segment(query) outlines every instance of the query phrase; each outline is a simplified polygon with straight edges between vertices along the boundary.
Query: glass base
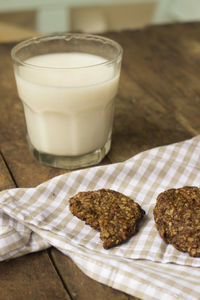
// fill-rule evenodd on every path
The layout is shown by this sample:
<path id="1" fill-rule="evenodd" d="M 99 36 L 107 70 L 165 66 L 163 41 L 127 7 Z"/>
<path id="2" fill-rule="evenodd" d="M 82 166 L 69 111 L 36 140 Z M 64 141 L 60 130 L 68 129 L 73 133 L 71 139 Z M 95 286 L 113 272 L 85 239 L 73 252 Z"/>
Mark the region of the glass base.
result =
<path id="1" fill-rule="evenodd" d="M 38 161 L 42 164 L 47 165 L 53 167 L 67 169 L 76 169 L 90 166 L 95 165 L 102 161 L 102 160 L 109 151 L 111 146 L 111 140 L 109 137 L 109 139 L 106 143 L 103 148 L 94 151 L 94 152 L 87 154 L 79 156 L 60 156 L 49 154 L 42 152 L 41 152 L 34 148 L 34 147 L 31 143 L 28 137 L 27 137 L 29 148 L 31 152 Z"/>

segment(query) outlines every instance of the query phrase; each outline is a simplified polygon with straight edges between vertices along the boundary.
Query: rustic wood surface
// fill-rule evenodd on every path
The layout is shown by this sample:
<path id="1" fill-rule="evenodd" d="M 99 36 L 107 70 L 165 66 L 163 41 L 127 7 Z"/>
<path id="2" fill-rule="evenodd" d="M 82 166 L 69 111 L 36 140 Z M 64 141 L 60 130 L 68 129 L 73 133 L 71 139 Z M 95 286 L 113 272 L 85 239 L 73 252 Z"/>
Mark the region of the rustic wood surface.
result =
<path id="1" fill-rule="evenodd" d="M 102 163 L 112 163 L 126 160 L 137 153 L 150 148 L 184 140 L 200 133 L 200 23 L 190 23 L 147 27 L 142 30 L 134 31 L 114 32 L 105 35 L 116 40 L 122 45 L 124 52 L 119 92 L 116 102 L 116 110 L 114 123 L 112 149 L 107 157 Z M 98 300 L 132 300 L 136 298 L 98 283 L 84 275 L 69 258 L 60 253 L 55 249 L 51 249 L 12 260 L 0 263 L 0 299 L 5 300 L 49 299 Z M 10 50 L 13 44 L 1 44 L 0 45 L 0 109 L 1 113 L 0 124 L 0 190 L 15 187 L 31 187 L 67 171 L 48 167 L 40 165 L 29 153 L 25 138 L 25 127 L 22 107 L 17 95 L 10 56 Z"/>

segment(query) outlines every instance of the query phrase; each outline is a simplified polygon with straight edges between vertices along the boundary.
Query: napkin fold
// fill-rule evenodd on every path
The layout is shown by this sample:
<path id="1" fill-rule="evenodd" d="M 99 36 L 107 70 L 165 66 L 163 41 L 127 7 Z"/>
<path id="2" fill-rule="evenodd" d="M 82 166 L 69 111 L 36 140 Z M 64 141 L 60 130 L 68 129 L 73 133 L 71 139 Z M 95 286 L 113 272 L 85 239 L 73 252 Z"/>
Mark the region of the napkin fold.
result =
<path id="1" fill-rule="evenodd" d="M 158 194 L 166 189 L 181 187 L 187 185 L 199 186 L 200 178 L 200 135 L 189 140 L 167 146 L 158 147 L 141 153 L 122 163 L 90 168 L 73 172 L 58 176 L 34 188 L 24 189 L 20 188 L 7 190 L 0 193 L 0 260 L 8 259 L 46 248 L 50 246 L 54 246 L 72 259 L 84 273 L 98 281 L 137 297 L 144 299 L 200 299 L 199 285 L 200 277 L 200 258 L 192 258 L 187 253 L 183 253 L 168 245 L 161 239 L 156 229 L 153 217 L 153 210 Z M 94 190 L 103 188 L 113 189 L 125 194 L 138 202 L 145 211 L 146 215 L 139 228 L 139 232 L 126 243 L 109 250 L 103 249 L 99 233 L 72 215 L 69 209 L 69 198 L 80 191 Z"/>

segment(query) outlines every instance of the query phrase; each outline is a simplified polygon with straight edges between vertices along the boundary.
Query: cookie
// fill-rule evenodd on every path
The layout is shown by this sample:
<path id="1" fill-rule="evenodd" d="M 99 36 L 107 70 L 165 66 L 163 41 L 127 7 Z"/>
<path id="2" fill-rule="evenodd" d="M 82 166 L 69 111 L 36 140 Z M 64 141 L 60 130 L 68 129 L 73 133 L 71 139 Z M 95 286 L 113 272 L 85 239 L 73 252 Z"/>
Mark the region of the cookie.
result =
<path id="1" fill-rule="evenodd" d="M 188 252 L 190 256 L 195 257 L 200 257 L 200 188 L 189 186 L 176 189 L 170 189 L 165 191 L 158 195 L 155 208 L 153 212 L 156 225 L 158 231 L 162 239 L 167 243 L 171 244 L 180 251 L 184 252 Z"/>
<path id="2" fill-rule="evenodd" d="M 103 248 L 108 249 L 123 243 L 126 241 L 137 232 L 137 226 L 139 222 L 143 217 L 145 213 L 143 209 L 135 202 L 130 198 L 120 193 L 113 190 L 105 189 L 101 189 L 94 191 L 80 192 L 73 197 L 71 197 L 69 201 L 70 205 L 70 210 L 72 213 L 74 215 L 96 230 L 100 231 L 100 237 L 103 242 Z"/>

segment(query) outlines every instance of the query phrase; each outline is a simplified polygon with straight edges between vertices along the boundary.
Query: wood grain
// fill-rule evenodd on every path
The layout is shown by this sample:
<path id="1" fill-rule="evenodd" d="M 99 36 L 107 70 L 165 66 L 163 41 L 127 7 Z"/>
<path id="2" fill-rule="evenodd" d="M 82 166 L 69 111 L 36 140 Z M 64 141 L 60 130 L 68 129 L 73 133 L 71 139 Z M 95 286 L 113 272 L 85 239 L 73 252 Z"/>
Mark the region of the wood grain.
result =
<path id="1" fill-rule="evenodd" d="M 116 108 L 114 121 L 112 149 L 107 157 L 102 163 L 112 163 L 123 161 L 140 152 L 158 146 L 173 143 L 189 138 L 200 133 L 200 87 L 199 83 L 200 71 L 200 23 L 190 23 L 147 27 L 142 30 L 132 31 L 112 32 L 105 35 L 116 40 L 122 45 L 124 52 L 119 90 L 116 102 Z M 133 300 L 134 298 L 96 282 L 84 275 L 74 264 L 71 260 L 56 250 L 51 248 L 47 255 L 47 251 L 27 256 L 0 264 L 0 287 L 5 290 L 5 299 L 68 299 L 85 300 L 95 299 L 99 300 L 108 299 Z M 10 50 L 13 44 L 0 44 L 0 107 L 1 111 L 0 126 L 0 149 L 2 156 L 0 156 L 0 188 L 4 189 L 16 186 L 23 187 L 35 186 L 40 183 L 68 171 L 40 165 L 29 152 L 25 137 L 26 133 L 22 106 L 18 98 L 12 68 L 12 63 L 10 57 Z"/>
<path id="2" fill-rule="evenodd" d="M 0 284 L 1 290 L 0 299 L 5 300 L 33 300 L 37 299 L 42 300 L 56 300 L 54 299 L 63 300 L 70 300 L 70 297 L 67 293 L 59 277 L 48 256 L 46 250 L 41 252 L 27 255 L 13 260 L 1 262 L 0 265 Z"/>
<path id="3" fill-rule="evenodd" d="M 1 154 L 0 155 L 0 191 L 8 189 L 15 188 L 15 182 L 14 184 L 13 180 L 11 176 L 13 176 L 10 174 L 5 162 Z"/>

